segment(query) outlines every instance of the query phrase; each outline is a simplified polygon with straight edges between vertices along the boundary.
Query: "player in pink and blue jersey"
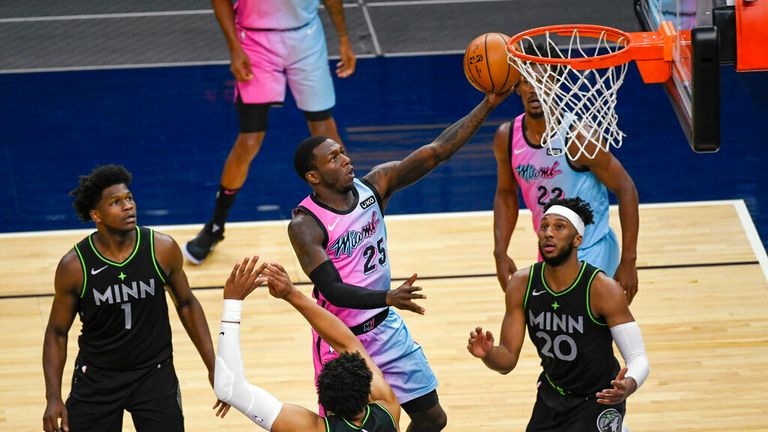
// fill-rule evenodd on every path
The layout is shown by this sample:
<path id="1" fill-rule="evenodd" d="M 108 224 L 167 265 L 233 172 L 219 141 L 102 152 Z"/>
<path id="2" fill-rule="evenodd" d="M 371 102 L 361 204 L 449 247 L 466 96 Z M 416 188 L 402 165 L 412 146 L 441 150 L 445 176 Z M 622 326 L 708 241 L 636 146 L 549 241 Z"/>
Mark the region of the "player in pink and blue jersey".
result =
<path id="1" fill-rule="evenodd" d="M 584 234 L 582 246 L 578 249 L 578 257 L 603 270 L 623 287 L 630 303 L 637 291 L 636 249 L 639 223 L 637 190 L 631 178 L 618 160 L 609 152 L 601 151 L 592 159 L 582 155 L 573 160 L 568 154 L 565 135 L 571 123 L 567 121 L 562 127 L 562 134 L 545 147 L 540 144 L 545 127 L 544 110 L 531 84 L 522 76 L 516 88 L 526 111 L 514 119 L 499 126 L 494 138 L 494 151 L 497 162 L 497 187 L 494 202 L 494 254 L 499 282 L 503 290 L 518 267 L 506 252 L 518 218 L 519 206 L 517 191 L 521 190 L 524 203 L 532 213 L 534 232 L 538 232 L 544 206 L 553 198 L 570 198 L 579 197 L 588 203 L 594 213 L 595 223 L 589 226 Z M 609 211 L 608 190 L 615 194 L 618 200 L 622 237 L 622 247 L 609 224 Z"/>
<path id="2" fill-rule="evenodd" d="M 440 431 L 446 426 L 447 417 L 439 402 L 436 389 L 438 384 L 420 345 L 414 341 L 399 314 L 391 306 L 423 314 L 423 309 L 412 300 L 424 298 L 413 285 L 416 279 L 415 274 L 397 289 L 390 290 L 390 269 L 386 230 L 383 216 L 387 203 L 394 192 L 416 182 L 454 154 L 473 136 L 485 118 L 507 95 L 489 94 L 472 112 L 448 128 L 433 142 L 420 148 L 401 161 L 393 161 L 376 166 L 364 177 L 357 179 L 351 162 L 337 142 L 325 137 L 313 137 L 302 142 L 296 150 L 294 164 L 298 175 L 310 185 L 313 191 L 297 208 L 288 229 L 290 239 L 302 267 L 315 285 L 314 294 L 319 304 L 339 317 L 361 341 L 373 360 L 379 367 L 412 421 L 407 431 Z M 336 354 L 322 339 L 313 334 L 313 353 L 316 375 Z"/>
<path id="3" fill-rule="evenodd" d="M 224 227 L 229 211 L 246 179 L 251 162 L 259 151 L 266 134 L 270 106 L 282 106 L 288 85 L 299 109 L 303 111 L 311 135 L 325 135 L 341 143 L 332 111 L 336 101 L 329 64 L 324 29 L 318 14 L 319 0 L 238 0 L 233 7 L 231 0 L 210 0 L 226 41 L 231 55 L 231 71 L 235 78 L 235 97 L 239 118 L 239 134 L 229 153 L 223 168 L 212 217 L 195 237 L 183 246 L 183 253 L 192 264 L 200 265 L 217 244 L 224 239 Z M 341 60 L 336 66 L 336 75 L 341 78 L 349 77 L 354 72 L 356 60 L 347 32 L 342 0 L 322 0 L 337 32 Z"/>

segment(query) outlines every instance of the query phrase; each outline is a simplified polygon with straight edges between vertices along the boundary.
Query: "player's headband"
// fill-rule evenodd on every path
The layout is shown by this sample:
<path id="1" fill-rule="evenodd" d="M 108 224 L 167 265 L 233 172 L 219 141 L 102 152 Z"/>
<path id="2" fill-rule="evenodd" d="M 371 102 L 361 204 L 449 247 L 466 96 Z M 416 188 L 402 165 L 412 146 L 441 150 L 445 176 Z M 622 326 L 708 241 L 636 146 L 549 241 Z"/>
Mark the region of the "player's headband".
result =
<path id="1" fill-rule="evenodd" d="M 572 210 L 564 206 L 558 205 L 552 205 L 544 214 L 544 216 L 551 214 L 555 214 L 563 217 L 570 221 L 580 235 L 584 234 L 585 225 L 581 217 L 576 213 Z"/>

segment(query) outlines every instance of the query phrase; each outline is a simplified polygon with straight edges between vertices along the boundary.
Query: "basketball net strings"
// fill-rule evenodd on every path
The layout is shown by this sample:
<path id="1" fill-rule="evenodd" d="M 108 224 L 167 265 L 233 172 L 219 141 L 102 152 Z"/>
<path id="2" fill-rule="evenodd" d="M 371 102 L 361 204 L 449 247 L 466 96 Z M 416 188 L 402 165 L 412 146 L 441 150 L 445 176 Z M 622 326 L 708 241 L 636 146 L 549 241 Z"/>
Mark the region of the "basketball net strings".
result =
<path id="1" fill-rule="evenodd" d="M 618 117 L 615 111 L 618 88 L 622 85 L 627 68 L 627 64 L 602 69 L 576 70 L 569 65 L 553 65 L 522 60 L 509 54 L 509 59 L 534 88 L 544 111 L 546 126 L 541 145 L 548 145 L 553 139 L 562 138 L 568 150 L 568 154 L 573 160 L 583 155 L 593 159 L 601 150 L 606 152 L 611 146 L 619 148 L 625 135 L 618 127 Z M 621 39 L 615 42 L 608 41 L 604 31 L 598 39 L 592 53 L 587 52 L 580 39 L 578 29 L 574 29 L 571 35 L 565 53 L 560 49 L 549 32 L 539 35 L 543 40 L 546 51 L 540 53 L 533 38 L 525 36 L 518 46 L 523 53 L 540 57 L 555 57 L 570 58 L 593 57 L 614 52 L 624 48 L 628 41 Z M 532 52 L 525 52 L 527 44 Z M 564 124 L 569 126 L 563 131 Z M 572 146 L 577 150 L 573 153 Z"/>

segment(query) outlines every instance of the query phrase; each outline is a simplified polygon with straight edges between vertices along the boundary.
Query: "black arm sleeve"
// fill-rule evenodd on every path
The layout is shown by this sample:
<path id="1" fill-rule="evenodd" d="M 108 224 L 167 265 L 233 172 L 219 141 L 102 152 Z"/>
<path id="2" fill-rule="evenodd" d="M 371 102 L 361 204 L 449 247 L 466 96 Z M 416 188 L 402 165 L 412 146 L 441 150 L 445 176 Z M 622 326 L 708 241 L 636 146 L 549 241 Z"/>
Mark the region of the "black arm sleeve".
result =
<path id="1" fill-rule="evenodd" d="M 344 283 L 341 278 L 339 273 L 330 260 L 326 260 L 312 271 L 309 276 L 315 286 L 332 305 L 339 307 L 358 309 L 373 309 L 388 306 L 386 302 L 387 296 L 387 291 L 378 291 Z"/>

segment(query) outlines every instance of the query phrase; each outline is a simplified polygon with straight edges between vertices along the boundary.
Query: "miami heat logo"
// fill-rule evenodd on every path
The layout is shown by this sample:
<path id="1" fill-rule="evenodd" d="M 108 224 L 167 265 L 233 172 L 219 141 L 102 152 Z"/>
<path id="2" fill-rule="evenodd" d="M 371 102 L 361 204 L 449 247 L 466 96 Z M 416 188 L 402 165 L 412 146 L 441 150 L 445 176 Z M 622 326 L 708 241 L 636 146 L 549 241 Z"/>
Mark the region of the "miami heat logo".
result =
<path id="1" fill-rule="evenodd" d="M 343 255 L 351 256 L 355 249 L 367 239 L 375 235 L 381 219 L 377 217 L 377 212 L 373 211 L 370 222 L 365 223 L 359 230 L 349 230 L 337 238 L 332 245 L 327 248 L 329 255 L 334 255 L 335 259 Z"/>

